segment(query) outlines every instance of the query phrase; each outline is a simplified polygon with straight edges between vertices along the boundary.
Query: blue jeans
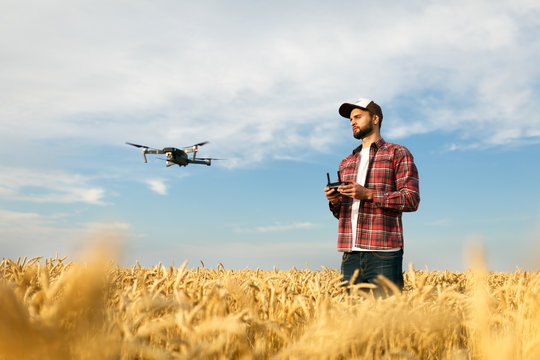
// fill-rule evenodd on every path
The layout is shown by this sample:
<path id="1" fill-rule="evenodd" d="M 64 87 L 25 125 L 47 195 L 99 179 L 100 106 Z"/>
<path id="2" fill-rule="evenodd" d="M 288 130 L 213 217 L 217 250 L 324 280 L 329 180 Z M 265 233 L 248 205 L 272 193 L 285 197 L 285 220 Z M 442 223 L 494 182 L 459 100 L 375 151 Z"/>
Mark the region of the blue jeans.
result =
<path id="1" fill-rule="evenodd" d="M 355 282 L 355 284 L 362 283 L 370 283 L 378 285 L 375 281 L 378 275 L 382 275 L 392 282 L 402 291 L 404 285 L 402 268 L 403 254 L 403 249 L 400 250 L 391 252 L 371 251 L 345 252 L 343 255 L 341 267 L 341 273 L 343 276 L 343 281 L 348 281 L 345 286 L 349 285 L 351 279 L 356 269 L 360 270 Z M 384 295 L 384 290 L 379 286 L 373 291 L 377 295 Z"/>

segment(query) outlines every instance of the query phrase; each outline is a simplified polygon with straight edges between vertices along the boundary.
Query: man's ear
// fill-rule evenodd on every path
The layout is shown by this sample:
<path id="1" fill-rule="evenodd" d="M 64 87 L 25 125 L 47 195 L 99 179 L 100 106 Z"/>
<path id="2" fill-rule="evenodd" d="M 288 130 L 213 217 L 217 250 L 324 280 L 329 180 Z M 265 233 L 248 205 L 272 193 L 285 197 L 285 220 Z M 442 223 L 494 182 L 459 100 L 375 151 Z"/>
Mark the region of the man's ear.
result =
<path id="1" fill-rule="evenodd" d="M 374 124 L 379 125 L 380 123 L 380 119 L 378 115 L 374 114 L 373 116 L 374 122 Z"/>

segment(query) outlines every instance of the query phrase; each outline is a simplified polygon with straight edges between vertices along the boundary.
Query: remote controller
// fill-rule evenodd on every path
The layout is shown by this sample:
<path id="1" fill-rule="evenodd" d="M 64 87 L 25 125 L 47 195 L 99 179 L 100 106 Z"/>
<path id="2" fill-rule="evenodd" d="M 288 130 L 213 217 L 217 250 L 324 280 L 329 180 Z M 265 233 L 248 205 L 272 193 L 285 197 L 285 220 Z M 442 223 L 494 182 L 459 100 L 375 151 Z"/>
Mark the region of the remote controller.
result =
<path id="1" fill-rule="evenodd" d="M 341 179 L 341 175 L 339 170 L 337 173 L 338 178 L 338 182 L 336 182 L 332 183 L 330 180 L 330 176 L 328 172 L 327 175 L 327 181 L 328 179 L 327 187 L 331 189 L 337 189 L 339 186 L 348 184 L 346 183 L 348 182 L 343 182 Z"/>

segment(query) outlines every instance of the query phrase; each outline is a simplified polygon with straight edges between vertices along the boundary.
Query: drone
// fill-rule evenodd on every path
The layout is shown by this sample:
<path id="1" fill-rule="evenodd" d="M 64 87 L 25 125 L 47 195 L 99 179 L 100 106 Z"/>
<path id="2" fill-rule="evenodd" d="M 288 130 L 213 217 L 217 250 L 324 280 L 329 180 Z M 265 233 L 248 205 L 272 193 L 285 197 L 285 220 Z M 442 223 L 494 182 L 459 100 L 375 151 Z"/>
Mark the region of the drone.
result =
<path id="1" fill-rule="evenodd" d="M 165 154 L 166 158 L 166 166 L 168 167 L 173 165 L 186 166 L 189 164 L 200 164 L 210 166 L 213 159 L 214 160 L 222 160 L 224 159 L 208 158 L 197 158 L 196 156 L 199 147 L 209 143 L 206 141 L 178 149 L 174 147 L 166 147 L 161 150 L 142 145 L 126 142 L 126 144 L 142 149 L 143 158 L 145 163 L 147 163 L 146 154 Z M 192 153 L 192 157 L 188 157 L 187 153 Z"/>

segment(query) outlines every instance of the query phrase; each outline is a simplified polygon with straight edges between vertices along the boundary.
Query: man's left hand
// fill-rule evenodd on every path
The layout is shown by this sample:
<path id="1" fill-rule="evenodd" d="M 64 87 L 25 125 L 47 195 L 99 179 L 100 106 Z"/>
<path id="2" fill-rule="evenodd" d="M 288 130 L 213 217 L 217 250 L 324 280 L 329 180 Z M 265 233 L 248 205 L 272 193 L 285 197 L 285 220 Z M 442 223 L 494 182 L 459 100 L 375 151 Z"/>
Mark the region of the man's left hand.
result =
<path id="1" fill-rule="evenodd" d="M 373 191 L 355 182 L 350 182 L 346 185 L 342 185 L 337 189 L 340 194 L 350 197 L 354 199 L 362 200 L 366 200 L 370 201 L 373 200 Z"/>

